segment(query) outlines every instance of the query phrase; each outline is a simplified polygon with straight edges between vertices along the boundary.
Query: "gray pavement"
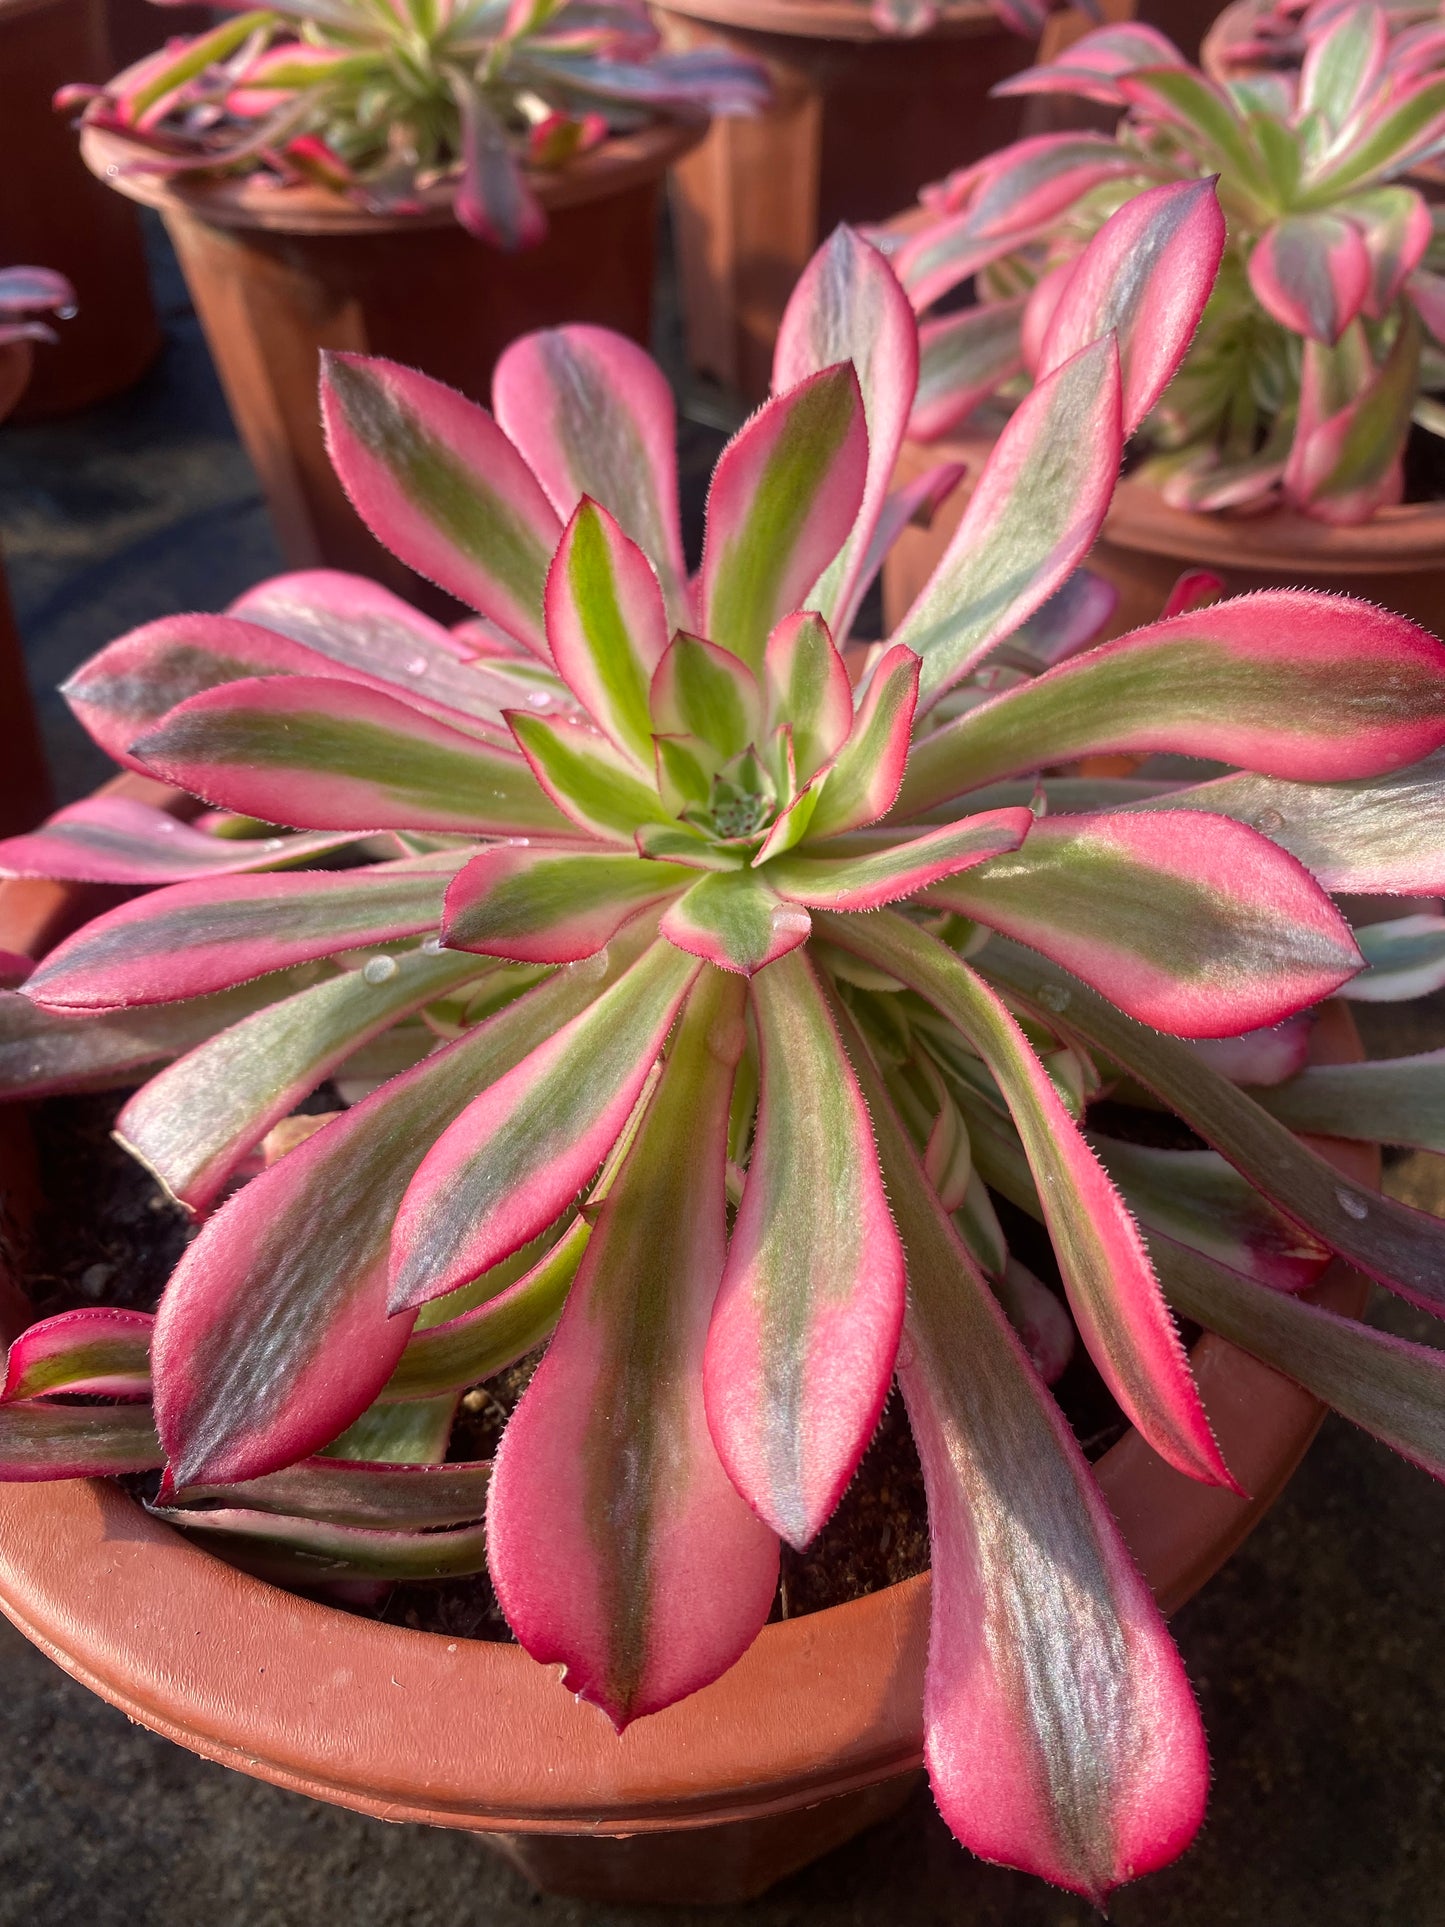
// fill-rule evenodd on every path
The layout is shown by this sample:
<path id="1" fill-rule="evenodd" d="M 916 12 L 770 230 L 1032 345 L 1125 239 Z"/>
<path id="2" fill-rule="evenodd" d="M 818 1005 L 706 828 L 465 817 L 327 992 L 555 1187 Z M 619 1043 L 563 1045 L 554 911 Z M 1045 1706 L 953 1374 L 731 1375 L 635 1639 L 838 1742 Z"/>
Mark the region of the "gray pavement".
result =
<path id="1" fill-rule="evenodd" d="M 1183 1862 L 1114 1901 L 1120 1927 L 1445 1927 L 1441 1622 L 1445 1493 L 1345 1425 L 1332 1420 L 1283 1500 L 1230 1566 L 1175 1623 L 1213 1737 L 1214 1787 L 1209 1826 Z M 0 1927 L 314 1927 L 549 1927 L 735 1923 L 742 1927 L 1080 1927 L 1096 1917 L 1081 1904 L 1024 1879 L 977 1866 L 952 1843 L 922 1795 L 896 1820 L 793 1878 L 751 1908 L 672 1911 L 596 1908 L 538 1897 L 471 1838 L 346 1814 L 202 1762 L 125 1721 L 0 1624 Z M 157 259 L 170 339 L 164 362 L 134 394 L 80 419 L 0 433 L 0 533 L 37 686 L 43 692 L 101 642 L 133 623 L 183 607 L 216 607 L 278 562 L 253 478 L 235 441 L 184 294 L 160 247 Z M 48 743 L 64 795 L 80 795 L 105 769 L 56 701 L 41 694 Z M 1416 1201 L 1445 1200 L 1440 1164 L 1417 1171 Z M 1384 1322 L 1423 1338 L 1426 1320 L 1392 1305 Z"/>

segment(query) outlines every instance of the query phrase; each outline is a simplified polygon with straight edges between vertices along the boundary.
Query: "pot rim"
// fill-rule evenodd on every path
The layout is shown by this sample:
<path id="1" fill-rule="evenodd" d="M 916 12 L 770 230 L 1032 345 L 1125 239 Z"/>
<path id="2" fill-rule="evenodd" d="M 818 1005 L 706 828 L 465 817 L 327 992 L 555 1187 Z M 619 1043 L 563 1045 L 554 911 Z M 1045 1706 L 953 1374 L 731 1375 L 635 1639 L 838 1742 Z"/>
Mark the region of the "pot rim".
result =
<path id="1" fill-rule="evenodd" d="M 873 23 L 865 0 L 659 0 L 658 10 L 727 29 L 806 39 L 839 40 L 863 44 L 904 44 L 949 38 L 975 38 L 1006 33 L 986 0 L 971 0 L 966 6 L 950 0 L 951 10 L 920 35 L 902 35 L 883 32 Z"/>
<path id="2" fill-rule="evenodd" d="M 210 179 L 159 174 L 135 167 L 148 150 L 114 130 L 83 124 L 80 134 L 80 154 L 90 171 L 107 186 L 133 200 L 167 214 L 182 210 L 216 228 L 312 235 L 360 236 L 456 227 L 453 184 L 442 183 L 421 192 L 422 211 L 410 214 L 378 214 L 318 185 L 276 185 L 253 173 Z M 704 115 L 659 120 L 633 133 L 614 135 L 559 169 L 529 171 L 529 183 L 550 213 L 605 198 L 655 179 L 704 139 L 710 123 Z"/>
<path id="3" fill-rule="evenodd" d="M 393 1627 L 285 1592 L 224 1563 L 146 1513 L 111 1482 L 83 1480 L 0 1486 L 0 1610 L 71 1675 L 144 1725 L 206 1757 L 281 1786 L 380 1817 L 483 1831 L 609 1835 L 658 1832 L 780 1814 L 891 1778 L 920 1766 L 930 1575 L 815 1614 L 769 1625 L 729 1673 L 688 1699 L 615 1735 L 603 1714 L 559 1690 L 559 1667 L 540 1667 L 518 1647 Z M 1191 1355 L 1221 1447 L 1250 1499 L 1196 1484 L 1163 1463 L 1132 1429 L 1093 1468 L 1142 1570 L 1167 1612 L 1182 1604 L 1235 1550 L 1283 1488 L 1317 1430 L 1325 1408 L 1299 1387 L 1210 1333 Z M 74 918 L 81 892 L 72 886 L 14 880 L 0 885 L 0 946 L 39 955 Z M 1310 1296 L 1349 1316 L 1363 1311 L 1369 1282 L 1336 1262 Z M 1317 1030 L 1321 1061 L 1357 1058 L 1360 1046 L 1342 1005 Z M 26 1123 L 18 1107 L 0 1112 L 0 1162 L 22 1172 Z M 1320 1143 L 1355 1179 L 1370 1183 L 1378 1161 L 1368 1149 Z M 158 785 L 125 775 L 104 788 L 156 800 Z"/>

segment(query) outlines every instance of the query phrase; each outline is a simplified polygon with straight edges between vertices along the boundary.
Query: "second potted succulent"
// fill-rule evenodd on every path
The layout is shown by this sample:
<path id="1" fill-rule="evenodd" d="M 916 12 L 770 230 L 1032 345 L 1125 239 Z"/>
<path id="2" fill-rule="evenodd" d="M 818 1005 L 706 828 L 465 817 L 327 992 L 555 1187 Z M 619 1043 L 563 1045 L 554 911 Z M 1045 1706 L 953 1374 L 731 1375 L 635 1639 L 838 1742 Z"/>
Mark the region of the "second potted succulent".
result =
<path id="1" fill-rule="evenodd" d="M 1078 42 L 1060 62 L 1017 78 L 1009 92 L 1068 92 L 1125 110 L 1116 136 L 1057 136 L 1020 144 L 940 184 L 897 251 L 897 267 L 920 312 L 973 278 L 979 303 L 923 324 L 923 371 L 905 475 L 949 453 L 979 403 L 1017 396 L 1049 348 L 1052 309 L 1089 235 L 1140 190 L 1217 175 L 1229 240 L 1218 280 L 1178 379 L 1140 432 L 1094 565 L 1120 589 L 1120 625 L 1143 620 L 1182 565 L 1205 564 L 1233 590 L 1301 580 L 1371 596 L 1432 620 L 1445 593 L 1445 511 L 1437 437 L 1445 423 L 1437 393 L 1445 384 L 1445 283 L 1429 205 L 1406 177 L 1445 142 L 1445 43 L 1420 48 L 1390 37 L 1377 7 L 1336 7 L 1312 34 L 1299 75 L 1269 74 L 1222 85 L 1191 67 L 1165 37 L 1144 25 L 1101 29 Z M 890 609 L 906 607 L 948 534 L 947 519 L 932 535 L 910 535 L 891 562 Z"/>
<path id="2" fill-rule="evenodd" d="M 780 339 L 776 395 L 725 450 L 713 479 L 701 574 L 688 581 L 677 533 L 671 397 L 639 349 L 591 329 L 548 331 L 508 351 L 489 414 L 418 374 L 367 357 L 333 357 L 322 394 L 333 456 L 357 507 L 402 557 L 477 611 L 454 635 L 358 580 L 315 572 L 262 585 L 224 616 L 170 617 L 115 642 L 69 684 L 71 704 L 117 758 L 214 806 L 190 827 L 125 797 L 98 797 L 0 850 L 16 875 L 155 885 L 60 941 L 0 1007 L 11 1095 L 154 1075 L 125 1102 L 117 1133 L 201 1223 L 156 1308 L 79 1306 L 29 1327 L 10 1348 L 0 1419 L 1 1602 L 37 1639 L 139 1716 L 215 1756 L 369 1810 L 555 1838 L 574 1870 L 606 1834 L 683 1833 L 675 1853 L 744 1889 L 799 1859 L 784 1817 L 831 1798 L 802 1836 L 813 1850 L 883 1809 L 922 1750 L 945 1819 L 971 1849 L 1095 1898 L 1182 1852 L 1201 1820 L 1209 1770 L 1194 1696 L 1115 1513 L 1172 1599 L 1235 1544 L 1308 1436 L 1311 1406 L 1211 1338 L 1187 1355 L 1176 1313 L 1231 1339 L 1438 1473 L 1445 1364 L 1354 1322 L 1360 1282 L 1326 1277 L 1332 1254 L 1438 1312 L 1445 1226 L 1373 1189 L 1367 1145 L 1405 1129 L 1420 1066 L 1306 1065 L 1314 1009 L 1357 982 L 1365 946 L 1326 893 L 1438 889 L 1439 855 L 1417 832 L 1445 733 L 1445 649 L 1411 622 L 1361 603 L 1295 591 L 1183 613 L 1071 660 L 1050 614 L 1106 514 L 1124 440 L 1185 351 L 1219 251 L 1218 211 L 1189 185 L 1149 208 L 1150 236 L 1189 232 L 1192 281 L 1160 250 L 1143 285 L 1104 235 L 1065 314 L 1080 338 L 1012 418 L 927 593 L 852 676 L 837 645 L 906 507 L 888 488 L 915 391 L 916 325 L 883 258 L 841 231 L 804 277 Z M 778 1563 L 812 1541 L 857 1469 L 895 1376 L 923 1467 L 933 1576 L 777 1627 Z M 487 1647 L 373 1622 L 263 1586 L 214 1554 L 299 1585 L 472 1573 L 517 1639 Z M 1049 1389 L 1075 1336 L 1132 1432 L 1095 1476 Z M 458 1395 L 545 1345 L 490 1461 L 443 1462 Z M 1237 766 L 1215 782 L 1078 787 L 1057 765 L 1118 748 L 1202 754 Z M 276 1138 L 300 1099 L 386 1037 L 391 1075 Z M 659 1891 L 632 1839 L 608 1891 Z M 1354 1137 L 1357 1160 L 1331 1165 L 1292 1130 Z M 727 1827 L 773 1829 L 745 1867 Z M 137 1500 L 76 1477 L 138 1478 Z"/>
<path id="3" fill-rule="evenodd" d="M 102 88 L 67 89 L 66 104 L 85 103 L 82 150 L 93 171 L 113 187 L 162 210 L 243 440 L 256 464 L 288 562 L 361 568 L 415 595 L 428 590 L 367 534 L 332 477 L 313 403 L 320 355 L 325 350 L 387 353 L 475 394 L 484 393 L 498 355 L 522 331 L 564 321 L 589 321 L 645 341 L 650 321 L 658 192 L 668 164 L 702 138 L 710 112 L 752 111 L 767 93 L 762 72 L 741 59 L 663 54 L 644 9 L 629 0 L 484 0 L 384 9 L 338 0 L 236 14 L 206 34 L 175 42 Z"/>

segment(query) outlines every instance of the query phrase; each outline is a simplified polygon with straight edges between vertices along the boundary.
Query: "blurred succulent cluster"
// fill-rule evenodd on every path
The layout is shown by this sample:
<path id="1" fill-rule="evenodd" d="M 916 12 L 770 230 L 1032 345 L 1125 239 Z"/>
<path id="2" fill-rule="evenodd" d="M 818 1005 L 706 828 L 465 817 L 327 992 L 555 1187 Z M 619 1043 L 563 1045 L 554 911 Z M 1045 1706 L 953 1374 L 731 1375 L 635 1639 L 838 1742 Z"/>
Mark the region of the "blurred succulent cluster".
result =
<path id="1" fill-rule="evenodd" d="M 133 1083 L 116 1132 L 200 1223 L 155 1312 L 78 1306 L 20 1334 L 0 1393 L 0 1476 L 162 1472 L 153 1503 L 181 1531 L 301 1584 L 487 1571 L 517 1640 L 622 1727 L 716 1679 L 759 1634 L 775 1598 L 781 1541 L 807 1546 L 857 1469 L 896 1376 L 924 1468 L 933 1572 L 925 1750 L 941 1812 L 967 1846 L 1095 1897 L 1181 1852 L 1201 1820 L 1209 1772 L 1197 1708 L 1170 1636 L 1049 1385 L 1077 1342 L 1145 1441 L 1185 1476 L 1236 1491 L 1174 1314 L 1226 1335 L 1442 1476 L 1445 1358 L 1320 1309 L 1306 1295 L 1338 1253 L 1419 1307 L 1445 1312 L 1445 1226 L 1325 1159 L 1298 1132 L 1444 1145 L 1440 1062 L 1310 1063 L 1317 1007 L 1336 996 L 1392 997 L 1445 978 L 1445 918 L 1395 918 L 1354 929 L 1330 893 L 1432 895 L 1445 888 L 1445 648 L 1412 622 L 1350 599 L 1287 590 L 1220 602 L 1191 574 L 1156 624 L 1093 647 L 1110 595 L 1082 566 L 1110 503 L 1124 446 L 1185 354 L 1224 244 L 1213 188 L 1192 180 L 1156 189 L 1103 224 L 1061 294 L 1035 381 L 996 445 L 937 570 L 887 643 L 849 647 L 855 612 L 894 535 L 958 473 L 889 486 L 915 396 L 917 324 L 883 256 L 841 229 L 809 267 L 784 317 L 771 400 L 729 442 L 712 478 L 701 570 L 690 576 L 679 537 L 673 397 L 637 346 L 586 326 L 524 337 L 498 365 L 491 414 L 427 377 L 364 356 L 332 356 L 322 392 L 332 458 L 361 516 L 394 553 L 476 612 L 448 630 L 362 579 L 321 571 L 264 582 L 222 615 L 170 616 L 111 643 L 68 684 L 72 709 L 115 757 L 202 800 L 191 822 L 130 797 L 99 796 L 0 846 L 7 872 L 129 885 L 137 893 L 73 933 L 0 998 L 0 1087 L 9 1097 Z M 445 1462 L 459 1396 L 546 1344 L 492 1462 Z M 1212 774 L 1088 778 L 1082 757 L 1209 758 Z M 1034 1219 L 1057 1276 L 1040 1278 L 1005 1225 Z M 344 1107 L 294 1115 L 330 1079 Z"/>
<path id="2" fill-rule="evenodd" d="M 1116 134 L 1054 134 L 1021 141 L 931 189 L 895 255 L 897 270 L 921 313 L 972 279 L 978 304 L 926 320 L 915 433 L 927 440 L 948 431 L 990 395 L 1017 396 L 1046 355 L 1054 313 L 1088 239 L 1115 210 L 1143 190 L 1216 176 L 1228 237 L 1216 285 L 1177 380 L 1140 432 L 1151 458 L 1144 471 L 1180 507 L 1257 509 L 1278 501 L 1330 522 L 1357 522 L 1404 496 L 1404 454 L 1412 426 L 1444 434 L 1445 242 L 1413 172 L 1445 149 L 1445 27 L 1392 35 L 1381 7 L 1359 3 L 1310 11 L 1300 71 L 1252 72 L 1223 85 L 1190 66 L 1164 36 L 1143 24 L 1103 28 L 1082 38 L 1059 60 L 1002 84 L 1008 94 L 1061 92 L 1123 110 Z"/>
<path id="3" fill-rule="evenodd" d="M 60 107 L 84 103 L 86 121 L 126 136 L 137 147 L 131 165 L 167 173 L 259 171 L 281 183 L 311 182 L 336 190 L 377 211 L 411 213 L 447 200 L 470 232 L 506 250 L 535 245 L 547 231 L 544 212 L 529 175 L 563 165 L 610 135 L 640 128 L 659 118 L 754 112 L 768 98 L 767 78 L 754 61 L 722 51 L 665 52 L 642 0 L 280 0 L 276 6 L 241 11 L 205 33 L 176 39 L 102 88 L 69 86 L 56 99 Z"/>

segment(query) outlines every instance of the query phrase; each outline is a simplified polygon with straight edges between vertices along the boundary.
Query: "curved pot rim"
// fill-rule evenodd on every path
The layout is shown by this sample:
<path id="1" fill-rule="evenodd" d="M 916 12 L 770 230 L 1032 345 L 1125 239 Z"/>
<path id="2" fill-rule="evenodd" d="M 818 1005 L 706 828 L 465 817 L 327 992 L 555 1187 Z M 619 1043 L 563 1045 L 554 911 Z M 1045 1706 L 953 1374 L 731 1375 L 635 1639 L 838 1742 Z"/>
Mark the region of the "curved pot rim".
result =
<path id="1" fill-rule="evenodd" d="M 79 149 L 87 167 L 103 183 L 131 199 L 168 213 L 180 209 L 216 227 L 311 235 L 364 235 L 456 227 L 451 184 L 440 184 L 421 193 L 422 211 L 408 214 L 375 213 L 317 185 L 269 185 L 261 175 L 245 174 L 209 179 L 160 174 L 132 167 L 147 150 L 111 129 L 82 126 Z M 528 178 L 542 205 L 550 212 L 598 200 L 655 179 L 705 137 L 709 123 L 705 116 L 659 120 L 633 133 L 615 135 L 557 170 L 533 170 Z"/>
<path id="2" fill-rule="evenodd" d="M 786 1812 L 908 1772 L 922 1763 L 922 1698 L 930 1582 L 927 1574 L 843 1606 L 767 1626 L 743 1658 L 715 1684 L 616 1736 L 603 1715 L 560 1690 L 557 1667 L 540 1667 L 515 1645 L 456 1639 L 384 1624 L 284 1592 L 225 1564 L 150 1516 L 108 1481 L 0 1485 L 0 1610 L 67 1671 L 136 1720 L 204 1756 L 278 1785 L 381 1817 L 484 1831 L 609 1834 L 657 1832 Z M 1168 1467 L 1131 1430 L 1094 1467 L 1140 1566 L 1167 1611 L 1179 1606 L 1227 1559 L 1278 1495 L 1316 1432 L 1324 1408 L 1301 1388 L 1209 1333 L 1192 1351 L 1201 1390 L 1227 1459 L 1252 1499 L 1197 1485 Z M 38 955 L 75 910 L 76 891 L 51 883 L 0 884 L 0 946 Z M 1333 1309 L 1358 1316 L 1368 1295 L 1368 1281 L 1336 1263 L 1311 1294 Z M 24 1114 L 0 1112 L 0 1159 L 16 1168 L 23 1152 Z M 1338 1023 L 1321 1042 L 1325 1060 L 1359 1055 L 1344 1009 L 1332 1005 Z M 1335 1145 L 1353 1176 L 1370 1182 L 1371 1152 Z"/>
<path id="3" fill-rule="evenodd" d="M 866 0 L 659 0 L 659 10 L 728 29 L 805 39 L 840 40 L 859 43 L 904 44 L 949 38 L 970 38 L 1006 33 L 986 0 L 971 0 L 971 4 L 946 13 L 922 34 L 911 36 L 885 33 L 872 22 Z"/>

